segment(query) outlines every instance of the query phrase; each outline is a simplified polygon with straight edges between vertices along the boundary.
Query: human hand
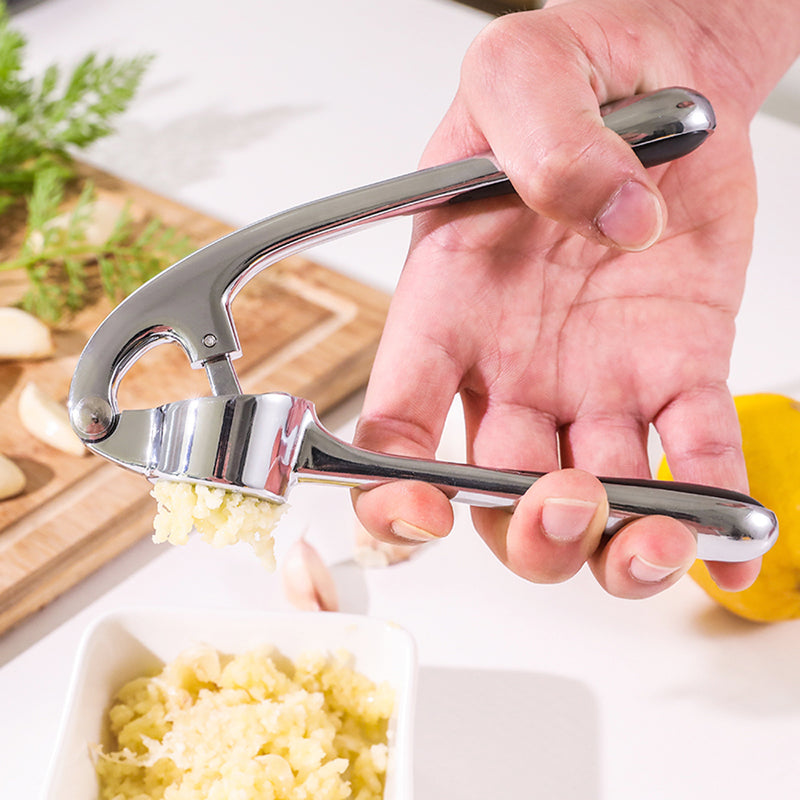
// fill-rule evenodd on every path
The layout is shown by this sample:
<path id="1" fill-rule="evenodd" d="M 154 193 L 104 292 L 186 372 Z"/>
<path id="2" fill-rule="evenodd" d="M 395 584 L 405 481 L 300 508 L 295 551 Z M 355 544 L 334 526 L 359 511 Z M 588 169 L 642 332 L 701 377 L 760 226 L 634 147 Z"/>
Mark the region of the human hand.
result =
<path id="1" fill-rule="evenodd" d="M 470 461 L 488 466 L 549 472 L 519 502 L 513 515 L 497 510 L 473 509 L 474 525 L 498 557 L 517 574 L 540 583 L 567 579 L 587 561 L 607 591 L 622 597 L 646 597 L 674 583 L 695 559 L 695 538 L 685 526 L 667 517 L 642 518 L 601 544 L 607 506 L 602 485 L 591 475 L 649 477 L 647 434 L 650 423 L 656 426 L 676 480 L 748 490 L 736 414 L 726 383 L 736 315 L 743 291 L 755 213 L 755 181 L 746 128 L 756 105 L 725 83 L 724 48 L 698 57 L 684 47 L 698 31 L 677 4 L 594 0 L 502 18 L 488 28 L 465 58 L 458 94 L 426 151 L 423 167 L 492 150 L 522 198 L 506 198 L 427 212 L 416 219 L 410 252 L 394 297 L 355 439 L 370 449 L 432 458 L 454 395 L 462 396 Z M 708 143 L 686 159 L 646 172 L 626 145 L 602 125 L 598 107 L 608 101 L 672 85 L 692 86 L 711 98 L 719 127 Z M 360 521 L 378 538 L 423 540 L 445 535 L 452 527 L 452 510 L 444 495 L 431 486 L 398 482 L 354 495 Z M 759 563 L 708 565 L 718 583 L 729 590 L 743 588 L 755 578 Z"/>

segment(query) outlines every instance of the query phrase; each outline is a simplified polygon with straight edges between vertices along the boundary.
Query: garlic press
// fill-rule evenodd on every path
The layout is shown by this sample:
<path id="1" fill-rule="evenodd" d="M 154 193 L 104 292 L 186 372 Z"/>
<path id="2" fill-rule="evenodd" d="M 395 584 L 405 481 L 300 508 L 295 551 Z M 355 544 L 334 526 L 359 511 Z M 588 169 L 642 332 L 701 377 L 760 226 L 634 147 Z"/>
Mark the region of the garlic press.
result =
<path id="1" fill-rule="evenodd" d="M 282 503 L 298 481 L 368 488 L 393 480 L 426 481 L 440 488 L 452 500 L 480 506 L 510 508 L 541 474 L 387 455 L 358 448 L 335 437 L 322 426 L 310 401 L 283 393 L 243 394 L 232 362 L 241 352 L 230 308 L 234 296 L 249 279 L 280 259 L 369 223 L 440 206 L 514 191 L 491 153 L 415 172 L 311 202 L 251 224 L 200 249 L 159 274 L 128 297 L 98 327 L 80 356 L 71 385 L 68 403 L 72 427 L 91 451 L 153 480 L 163 478 L 223 487 Z M 698 556 L 706 560 L 746 561 L 767 551 L 778 535 L 775 515 L 747 495 L 709 487 L 644 480 L 602 479 L 611 508 L 605 534 L 612 535 L 634 517 L 663 513 L 685 522 L 697 534 Z M 629 144 L 646 167 L 684 156 L 700 145 L 716 126 L 712 107 L 703 96 L 684 88 L 672 88 L 628 99 L 603 109 L 605 123 Z M 205 369 L 211 393 L 150 409 L 120 410 L 117 401 L 118 384 L 131 364 L 150 348 L 166 341 L 179 343 L 193 368 Z"/>

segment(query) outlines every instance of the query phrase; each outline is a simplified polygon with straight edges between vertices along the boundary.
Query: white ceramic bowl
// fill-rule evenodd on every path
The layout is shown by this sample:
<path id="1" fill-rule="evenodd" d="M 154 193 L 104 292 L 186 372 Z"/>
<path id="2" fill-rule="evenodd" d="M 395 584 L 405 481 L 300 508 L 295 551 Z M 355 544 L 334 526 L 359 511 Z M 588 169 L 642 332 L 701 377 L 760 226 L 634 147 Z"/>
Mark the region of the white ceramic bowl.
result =
<path id="1" fill-rule="evenodd" d="M 375 681 L 386 681 L 395 688 L 396 703 L 389 729 L 389 756 L 384 800 L 409 800 L 412 796 L 412 719 L 416 678 L 416 650 L 411 636 L 397 625 L 363 616 L 332 613 L 280 613 L 149 608 L 121 609 L 101 618 L 86 632 L 79 649 L 54 754 L 45 785 L 44 800 L 97 800 L 97 781 L 89 750 L 91 744 L 109 743 L 105 719 L 114 693 L 125 683 L 174 659 L 183 649 L 205 643 L 225 653 L 239 653 L 261 644 L 270 644 L 292 659 L 307 651 L 334 652 L 342 647 L 354 655 L 354 668 Z"/>

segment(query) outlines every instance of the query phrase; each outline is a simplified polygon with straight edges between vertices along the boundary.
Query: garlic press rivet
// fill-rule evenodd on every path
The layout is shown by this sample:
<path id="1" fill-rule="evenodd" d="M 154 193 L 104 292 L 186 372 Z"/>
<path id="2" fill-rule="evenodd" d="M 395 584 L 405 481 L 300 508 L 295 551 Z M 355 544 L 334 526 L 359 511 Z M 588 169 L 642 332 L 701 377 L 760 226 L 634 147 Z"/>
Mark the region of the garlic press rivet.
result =
<path id="1" fill-rule="evenodd" d="M 89 440 L 96 440 L 106 435 L 111 428 L 114 416 L 111 406 L 105 399 L 96 396 L 82 398 L 72 410 L 71 421 L 75 429 L 84 437 Z"/>
<path id="2" fill-rule="evenodd" d="M 217 338 L 215 334 L 211 333 L 207 333 L 202 339 L 203 345 L 209 348 L 214 347 L 217 343 Z"/>

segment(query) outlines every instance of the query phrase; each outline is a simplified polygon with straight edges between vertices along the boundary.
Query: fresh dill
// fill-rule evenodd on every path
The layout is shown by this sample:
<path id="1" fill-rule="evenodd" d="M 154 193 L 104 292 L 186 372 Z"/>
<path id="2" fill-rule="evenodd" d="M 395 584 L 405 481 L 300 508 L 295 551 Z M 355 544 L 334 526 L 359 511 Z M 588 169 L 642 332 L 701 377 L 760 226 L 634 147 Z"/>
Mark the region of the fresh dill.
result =
<path id="1" fill-rule="evenodd" d="M 36 175 L 43 169 L 53 169 L 63 181 L 73 176 L 72 151 L 84 148 L 113 131 L 112 122 L 130 103 L 151 60 L 149 55 L 129 59 L 101 58 L 94 53 L 87 54 L 75 67 L 68 71 L 57 65 L 50 65 L 39 78 L 24 78 L 23 65 L 27 41 L 21 33 L 13 28 L 4 3 L 0 3 L 0 211 L 31 192 Z"/>
<path id="2" fill-rule="evenodd" d="M 115 304 L 168 265 L 188 254 L 193 248 L 191 240 L 155 217 L 143 224 L 136 224 L 127 207 L 122 210 L 109 233 L 102 242 L 91 241 L 87 234 L 97 202 L 97 195 L 93 182 L 85 181 L 78 200 L 68 213 L 59 214 L 64 198 L 64 187 L 51 169 L 37 174 L 29 201 L 28 233 L 18 255 L 0 266 L 0 270 L 25 270 L 30 285 L 20 302 L 21 307 L 50 323 L 59 322 L 95 300 L 102 293 Z"/>
<path id="3" fill-rule="evenodd" d="M 122 211 L 107 241 L 90 243 L 86 235 L 97 199 L 93 183 L 77 177 L 73 154 L 113 132 L 113 120 L 127 109 L 152 58 L 145 55 L 128 59 L 104 58 L 90 52 L 71 71 L 52 64 L 37 78 L 27 78 L 23 72 L 26 37 L 12 27 L 4 1 L 0 0 L 0 215 L 15 207 L 27 207 L 27 228 L 24 243 L 18 254 L 0 265 L 0 270 L 24 269 L 30 285 L 20 305 L 52 324 L 96 299 L 98 288 L 116 303 L 169 264 L 191 251 L 189 240 L 155 218 L 143 226 L 134 224 L 127 210 Z M 68 190 L 79 193 L 77 202 L 66 216 L 61 209 Z M 63 219 L 60 225 L 53 224 L 56 217 Z"/>

